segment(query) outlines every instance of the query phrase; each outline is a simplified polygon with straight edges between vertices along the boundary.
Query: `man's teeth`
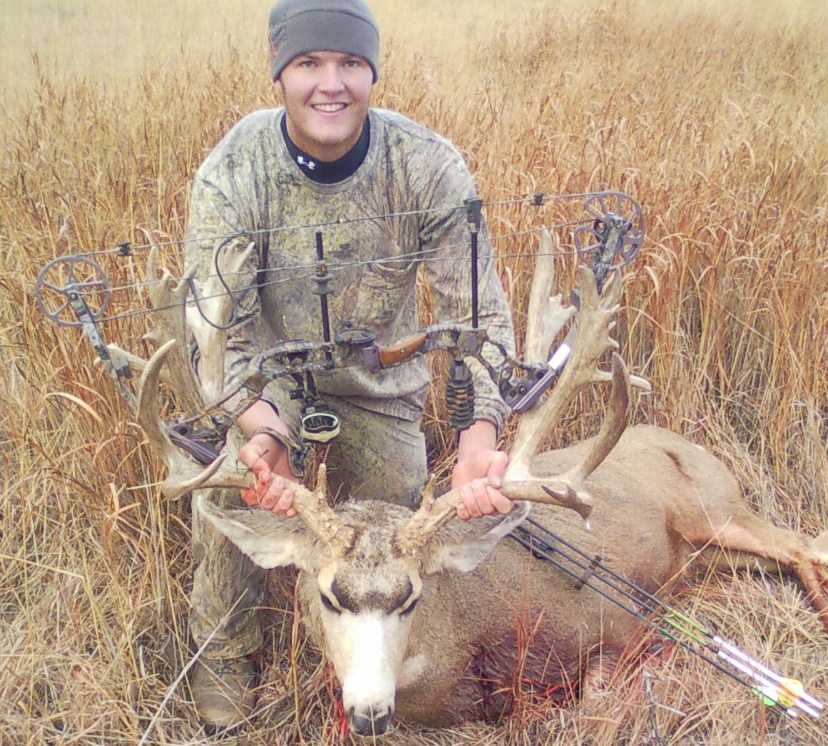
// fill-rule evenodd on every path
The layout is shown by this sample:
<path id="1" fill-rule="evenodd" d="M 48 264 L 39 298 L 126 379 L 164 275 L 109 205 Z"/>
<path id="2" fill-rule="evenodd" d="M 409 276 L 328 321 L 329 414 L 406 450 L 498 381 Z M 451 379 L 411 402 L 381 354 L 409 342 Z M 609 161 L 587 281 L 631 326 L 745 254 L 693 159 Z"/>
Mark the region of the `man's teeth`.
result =
<path id="1" fill-rule="evenodd" d="M 313 107 L 317 109 L 326 112 L 332 112 L 337 111 L 342 109 L 346 105 L 339 103 L 334 104 L 318 104 Z"/>

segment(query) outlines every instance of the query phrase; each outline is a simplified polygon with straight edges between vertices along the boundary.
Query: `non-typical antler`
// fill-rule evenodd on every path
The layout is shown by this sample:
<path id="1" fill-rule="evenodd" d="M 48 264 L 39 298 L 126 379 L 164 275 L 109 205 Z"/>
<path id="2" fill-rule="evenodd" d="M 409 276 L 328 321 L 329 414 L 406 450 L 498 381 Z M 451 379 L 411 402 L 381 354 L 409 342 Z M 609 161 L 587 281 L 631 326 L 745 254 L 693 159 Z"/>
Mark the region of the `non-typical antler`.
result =
<path id="1" fill-rule="evenodd" d="M 175 348 L 177 340 L 171 339 L 155 352 L 145 366 L 139 381 L 136 403 L 136 420 L 143 430 L 154 453 L 165 461 L 167 468 L 167 475 L 162 485 L 162 491 L 169 499 L 177 499 L 194 489 L 204 486 L 228 486 L 249 487 L 252 481 L 248 471 L 239 469 L 227 453 L 222 453 L 207 467 L 198 465 L 185 456 L 170 440 L 167 427 L 160 418 L 160 381 L 162 370 L 170 354 Z"/>
<path id="2" fill-rule="evenodd" d="M 600 297 L 591 269 L 579 267 L 580 309 L 567 339 L 572 349 L 563 371 L 547 398 L 521 417 L 500 490 L 506 496 L 516 500 L 526 500 L 572 508 L 587 519 L 592 509 L 592 500 L 584 482 L 614 447 L 627 425 L 631 382 L 624 363 L 614 351 L 619 345 L 608 335 L 614 325 L 613 319 L 618 310 L 622 284 L 616 274 Z M 599 433 L 584 458 L 566 473 L 552 476 L 535 476 L 531 470 L 531 459 L 546 440 L 575 396 L 588 385 L 612 380 L 609 409 Z M 547 297 L 547 291 L 554 279 L 554 254 L 549 234 L 544 230 L 530 295 L 525 348 L 528 362 L 545 361 L 554 338 L 573 314 L 575 309 L 564 309 L 559 296 Z M 397 544 L 403 553 L 417 553 L 454 514 L 461 498 L 460 490 L 452 490 L 435 499 L 427 490 L 420 508 L 410 521 L 397 532 Z M 597 369 L 599 361 L 609 350 L 613 350 L 611 374 Z M 650 386 L 642 379 L 636 379 L 636 384 L 645 388 Z"/>
<path id="3" fill-rule="evenodd" d="M 152 356 L 141 377 L 138 394 L 137 419 L 148 439 L 153 450 L 164 459 L 167 465 L 167 476 L 162 486 L 163 493 L 173 500 L 196 489 L 213 488 L 233 488 L 243 490 L 252 486 L 254 477 L 250 470 L 237 460 L 232 445 L 226 446 L 222 453 L 208 466 L 202 467 L 185 457 L 169 438 L 166 428 L 159 415 L 158 386 L 160 372 L 168 354 L 174 347 L 176 341 L 170 340 Z M 322 463 L 317 474 L 316 489 L 312 491 L 299 484 L 290 486 L 294 493 L 294 506 L 298 514 L 311 531 L 326 543 L 332 552 L 340 552 L 351 543 L 351 530 L 345 527 L 326 501 L 327 488 L 326 467 Z"/>
<path id="4" fill-rule="evenodd" d="M 598 371 L 598 360 L 618 346 L 609 336 L 622 287 L 616 276 L 600 297 L 591 270 L 581 267 L 579 271 L 581 307 L 570 334 L 572 351 L 560 378 L 546 399 L 521 418 L 500 491 L 509 497 L 570 507 L 587 519 L 593 503 L 583 483 L 607 455 L 627 425 L 630 379 L 619 356 L 613 355 L 613 374 Z M 176 352 L 175 365 L 181 365 L 181 352 L 186 350 L 183 312 L 189 274 L 177 286 L 165 272 L 152 299 L 160 322 L 150 342 L 161 345 L 143 369 L 137 400 L 137 418 L 155 451 L 165 460 L 169 471 L 161 489 L 173 499 L 195 489 L 213 487 L 248 489 L 254 480 L 248 469 L 239 464 L 230 438 L 221 455 L 206 468 L 191 462 L 172 442 L 160 417 L 159 382 L 169 356 Z M 531 474 L 530 460 L 578 392 L 590 384 L 611 379 L 613 383 L 610 412 L 585 459 L 565 473 L 548 478 Z M 202 356 L 199 376 L 192 375 L 195 396 L 201 403 L 220 400 L 223 392 L 225 331 L 233 311 L 232 291 L 226 286 L 211 289 L 209 280 L 202 287 L 201 306 L 187 311 Z M 544 232 L 529 303 L 526 355 L 529 362 L 544 361 L 554 339 L 575 311 L 562 305 L 560 296 L 545 296 L 554 279 L 553 253 L 549 234 Z M 294 488 L 296 510 L 304 522 L 334 550 L 348 544 L 351 537 L 325 499 L 326 482 L 324 466 L 320 469 L 315 492 L 298 485 Z M 398 533 L 398 544 L 403 551 L 414 552 L 454 515 L 461 493 L 453 490 L 436 499 L 428 491 L 419 510 Z M 212 258 L 225 278 L 238 278 L 252 245 L 238 256 Z M 176 395 L 191 384 L 168 375 Z"/>
<path id="5" fill-rule="evenodd" d="M 220 271 L 203 279 L 200 285 L 200 298 L 190 297 L 192 281 L 197 271 L 197 264 L 193 264 L 177 282 L 168 270 L 158 268 L 159 247 L 152 245 L 147 262 L 148 293 L 153 312 L 153 327 L 144 337 L 154 350 L 158 350 L 172 340 L 176 342 L 160 375 L 182 409 L 189 412 L 203 412 L 206 407 L 218 402 L 224 389 L 224 352 L 227 342 L 227 322 L 231 319 L 235 300 L 226 283 L 228 277 L 238 281 L 241 269 L 256 245 L 252 244 L 237 254 L 226 253 L 212 256 L 212 262 Z M 149 362 L 114 345 L 109 345 L 112 356 L 126 357 L 134 371 L 142 372 Z M 198 376 L 193 369 L 188 341 L 189 331 L 193 335 L 198 346 L 201 364 Z"/>
<path id="6" fill-rule="evenodd" d="M 131 357 L 131 362 L 141 373 L 136 400 L 136 420 L 143 430 L 153 451 L 167 464 L 167 474 L 161 489 L 168 498 L 175 499 L 196 489 L 213 488 L 247 489 L 256 481 L 251 471 L 238 460 L 235 446 L 230 438 L 219 456 L 206 467 L 194 463 L 173 444 L 161 416 L 160 385 L 162 379 L 180 403 L 201 411 L 206 404 L 222 400 L 224 384 L 224 351 L 228 326 L 233 314 L 234 299 L 226 285 L 217 286 L 216 278 L 209 278 L 201 287 L 200 307 L 189 310 L 190 324 L 186 324 L 185 311 L 190 281 L 196 271 L 192 267 L 178 284 L 165 269 L 149 294 L 153 309 L 154 329 L 145 337 L 157 349 L 148 361 Z M 317 475 L 316 489 L 311 491 L 300 484 L 293 485 L 295 509 L 308 528 L 335 553 L 350 545 L 351 533 L 326 502 L 327 484 L 325 465 L 321 465 Z M 221 258 L 220 270 L 225 279 L 242 277 L 240 271 L 253 248 L 252 244 L 237 256 L 213 257 L 214 263 Z M 192 331 L 198 343 L 201 359 L 198 377 L 192 369 L 187 342 L 188 329 Z M 157 278 L 157 253 L 152 251 L 147 271 L 150 277 Z"/>

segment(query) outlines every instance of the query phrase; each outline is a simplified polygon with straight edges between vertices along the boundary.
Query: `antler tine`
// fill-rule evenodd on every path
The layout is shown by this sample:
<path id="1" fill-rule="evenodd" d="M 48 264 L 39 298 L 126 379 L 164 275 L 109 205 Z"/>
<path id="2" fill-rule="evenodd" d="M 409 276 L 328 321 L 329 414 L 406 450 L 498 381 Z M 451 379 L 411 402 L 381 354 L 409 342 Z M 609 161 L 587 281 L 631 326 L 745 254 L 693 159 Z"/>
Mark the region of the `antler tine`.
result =
<path id="1" fill-rule="evenodd" d="M 162 376 L 187 411 L 202 411 L 206 402 L 217 400 L 222 395 L 224 380 L 224 348 L 235 299 L 223 280 L 231 277 L 237 285 L 241 282 L 241 272 L 256 244 L 250 243 L 244 251 L 219 253 L 219 247 L 214 250 L 213 263 L 220 263 L 221 277 L 208 278 L 203 287 L 203 297 L 196 300 L 201 306 L 188 309 L 187 300 L 190 282 L 197 270 L 195 263 L 177 284 L 165 268 L 158 279 L 158 247 L 152 246 L 147 265 L 148 276 L 158 281 L 150 284 L 150 297 L 156 327 L 145 337 L 156 349 L 148 362 L 129 354 L 129 359 L 142 371 L 135 404 L 137 421 L 144 431 L 152 448 L 167 464 L 167 476 L 162 485 L 162 492 L 174 500 L 195 489 L 214 488 L 247 489 L 253 484 L 254 478 L 250 470 L 234 457 L 234 446 L 230 438 L 224 450 L 207 468 L 195 464 L 174 445 L 160 416 L 159 385 Z M 341 552 L 352 540 L 352 535 L 326 502 L 327 482 L 324 463 L 319 470 L 316 490 L 312 491 L 299 484 L 293 486 L 295 509 L 308 528 L 326 544 L 332 552 Z M 202 362 L 199 377 L 192 370 L 186 343 L 188 314 L 198 343 Z"/>
<path id="2" fill-rule="evenodd" d="M 340 556 L 353 542 L 354 531 L 344 523 L 327 502 L 327 483 L 326 466 L 323 462 L 318 469 L 315 490 L 311 491 L 301 485 L 294 486 L 294 499 L 293 504 L 299 516 L 309 529 L 327 545 L 332 556 Z"/>
<path id="3" fill-rule="evenodd" d="M 571 354 L 558 380 L 546 399 L 521 417 L 510 453 L 510 464 L 517 464 L 521 470 L 528 469 L 529 461 L 541 444 L 547 440 L 553 428 L 575 396 L 586 386 L 606 379 L 597 368 L 597 363 L 607 350 L 617 348 L 617 343 L 609 337 L 608 331 L 614 326 L 613 318 L 619 309 L 618 302 L 621 292 L 621 284 L 616 274 L 607 287 L 603 297 L 599 297 L 593 272 L 583 265 L 579 270 L 579 286 L 581 293 L 581 308 L 575 320 L 574 337 Z"/>
<path id="4" fill-rule="evenodd" d="M 580 266 L 579 271 L 579 286 L 581 294 L 581 307 L 571 334 L 574 338 L 570 356 L 559 379 L 546 400 L 521 418 L 510 454 L 510 460 L 500 489 L 506 496 L 544 502 L 544 495 L 561 506 L 571 508 L 587 519 L 592 509 L 592 499 L 582 483 L 610 451 L 626 426 L 630 381 L 626 368 L 616 354 L 613 359 L 613 389 L 610 412 L 605 421 L 595 447 L 580 466 L 569 473 L 551 479 L 536 477 L 531 470 L 531 459 L 545 441 L 575 396 L 585 387 L 607 379 L 607 375 L 598 369 L 597 364 L 606 351 L 619 345 L 608 335 L 614 324 L 613 318 L 618 311 L 622 285 L 617 274 L 613 276 L 602 297 L 598 293 L 594 275 L 588 267 Z M 550 489 L 550 480 L 557 485 Z"/>
<path id="5" fill-rule="evenodd" d="M 196 489 L 211 488 L 229 488 L 246 489 L 252 485 L 253 479 L 250 469 L 228 458 L 228 453 L 223 453 L 207 467 L 198 466 L 183 455 L 170 439 L 160 418 L 158 395 L 161 369 L 176 344 L 176 340 L 168 340 L 149 360 L 141 376 L 136 404 L 138 424 L 142 427 L 154 451 L 165 459 L 169 474 L 162 484 L 162 492 L 172 500 Z M 335 553 L 343 551 L 352 541 L 352 534 L 326 502 L 327 487 L 326 468 L 323 463 L 319 468 L 316 489 L 312 491 L 299 484 L 292 487 L 295 496 L 294 506 L 300 517 L 312 532 L 320 538 Z"/>
<path id="6" fill-rule="evenodd" d="M 588 522 L 594 500 L 585 485 L 585 480 L 600 465 L 616 444 L 629 423 L 630 380 L 625 364 L 617 353 L 612 354 L 612 387 L 608 412 L 597 435 L 592 441 L 586 455 L 568 471 L 558 475 L 535 475 L 527 465 L 510 461 L 502 481 L 501 492 L 512 499 L 550 504 L 575 510 Z"/>
<path id="7" fill-rule="evenodd" d="M 226 454 L 222 454 L 211 464 L 205 468 L 197 465 L 184 456 L 171 441 L 161 420 L 159 410 L 159 381 L 162 367 L 177 341 L 169 340 L 156 351 L 148 362 L 140 378 L 136 403 L 136 420 L 144 431 L 154 451 L 166 460 L 168 474 L 162 485 L 162 492 L 171 499 L 177 499 L 187 492 L 202 486 L 219 483 L 223 486 L 232 486 L 242 488 L 250 486 L 251 480 L 249 473 L 227 462 Z"/>
<path id="8" fill-rule="evenodd" d="M 212 265 L 218 267 L 219 272 L 208 276 L 202 284 L 202 297 L 195 300 L 193 304 L 187 306 L 186 317 L 197 343 L 200 354 L 199 377 L 206 401 L 217 401 L 223 393 L 225 380 L 224 353 L 227 341 L 227 327 L 232 317 L 233 309 L 237 301 L 234 292 L 239 290 L 245 276 L 243 272 L 255 247 L 255 243 L 251 242 L 244 250 L 238 252 L 222 251 L 221 243 L 213 250 Z M 228 280 L 232 281 L 235 287 L 228 288 Z"/>
<path id="9" fill-rule="evenodd" d="M 154 245 L 150 252 L 147 265 L 147 277 L 158 281 L 149 283 L 148 290 L 153 310 L 154 328 L 143 337 L 157 350 L 169 340 L 175 340 L 176 344 L 171 352 L 165 368 L 165 378 L 183 411 L 200 411 L 205 403 L 202 391 L 191 365 L 191 358 L 187 343 L 188 335 L 186 325 L 186 306 L 189 282 L 195 271 L 194 267 L 189 270 L 180 281 L 176 282 L 171 273 L 165 268 L 160 272 L 162 277 L 158 278 L 158 248 Z"/>
<path id="10" fill-rule="evenodd" d="M 253 485 L 253 477 L 249 469 L 223 453 L 207 467 L 202 467 L 189 460 L 173 445 L 159 416 L 158 385 L 162 367 L 175 346 L 175 340 L 170 340 L 156 351 L 145 367 L 138 385 L 137 418 L 155 452 L 162 455 L 167 464 L 167 477 L 160 487 L 166 496 L 174 500 L 193 490 L 214 487 L 245 489 Z M 334 553 L 342 551 L 352 542 L 352 534 L 327 503 L 326 496 L 328 488 L 325 465 L 321 464 L 317 476 L 314 492 L 299 484 L 292 486 L 296 511 L 311 531 L 326 543 Z"/>
<path id="11" fill-rule="evenodd" d="M 188 272 L 180 282 L 176 282 L 168 269 L 158 269 L 159 246 L 152 244 L 147 261 L 148 292 L 153 312 L 153 328 L 143 336 L 150 344 L 153 350 L 157 350 L 172 339 L 178 342 L 169 354 L 168 364 L 161 369 L 160 377 L 175 394 L 177 402 L 184 411 L 202 411 L 205 403 L 200 387 L 192 369 L 188 347 L 185 317 L 185 307 L 189 280 L 194 273 L 195 268 Z M 140 373 L 146 368 L 148 361 L 121 348 L 115 344 L 108 344 L 112 357 L 125 359 L 133 370 Z"/>
<path id="12" fill-rule="evenodd" d="M 624 360 L 614 351 L 612 357 L 612 388 L 608 412 L 590 450 L 585 458 L 563 476 L 565 481 L 583 482 L 603 461 L 614 447 L 629 423 L 629 411 L 631 382 Z"/>
<path id="13" fill-rule="evenodd" d="M 563 307 L 560 294 L 553 296 L 548 295 L 549 288 L 554 287 L 555 277 L 555 255 L 558 243 L 544 226 L 540 232 L 539 240 L 540 244 L 535 263 L 533 278 L 528 304 L 524 350 L 523 356 L 525 361 L 532 364 L 542 364 L 546 362 L 554 339 L 559 332 L 570 319 L 576 310 L 574 306 Z"/>
<path id="14" fill-rule="evenodd" d="M 421 505 L 409 521 L 398 529 L 395 537 L 397 548 L 401 554 L 409 556 L 416 556 L 422 548 L 440 528 L 446 524 L 456 514 L 456 508 L 460 501 L 460 491 L 452 490 L 435 499 L 434 494 L 436 483 L 436 477 L 432 474 L 429 479 L 421 494 Z"/>

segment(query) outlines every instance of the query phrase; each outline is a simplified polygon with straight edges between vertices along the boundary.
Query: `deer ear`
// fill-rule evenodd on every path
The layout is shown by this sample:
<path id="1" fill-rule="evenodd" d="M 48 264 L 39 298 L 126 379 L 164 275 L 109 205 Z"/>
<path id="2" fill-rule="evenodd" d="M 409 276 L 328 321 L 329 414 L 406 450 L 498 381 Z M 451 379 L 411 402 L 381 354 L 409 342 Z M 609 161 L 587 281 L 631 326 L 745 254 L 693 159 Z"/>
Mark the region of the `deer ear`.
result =
<path id="1" fill-rule="evenodd" d="M 220 507 L 209 501 L 203 493 L 198 493 L 193 499 L 193 509 L 206 519 L 255 563 L 265 569 L 293 565 L 302 570 L 309 570 L 313 567 L 312 550 L 313 538 L 301 520 L 281 517 L 262 509 L 226 508 Z"/>
<path id="2" fill-rule="evenodd" d="M 486 559 L 499 541 L 525 520 L 531 510 L 531 502 L 516 502 L 511 512 L 498 520 L 493 527 L 481 534 L 480 529 L 481 523 L 486 519 L 474 519 L 465 523 L 454 521 L 441 530 L 426 546 L 423 561 L 423 573 L 429 574 L 448 569 L 463 572 L 470 572 Z M 487 525 L 491 525 L 490 518 Z"/>

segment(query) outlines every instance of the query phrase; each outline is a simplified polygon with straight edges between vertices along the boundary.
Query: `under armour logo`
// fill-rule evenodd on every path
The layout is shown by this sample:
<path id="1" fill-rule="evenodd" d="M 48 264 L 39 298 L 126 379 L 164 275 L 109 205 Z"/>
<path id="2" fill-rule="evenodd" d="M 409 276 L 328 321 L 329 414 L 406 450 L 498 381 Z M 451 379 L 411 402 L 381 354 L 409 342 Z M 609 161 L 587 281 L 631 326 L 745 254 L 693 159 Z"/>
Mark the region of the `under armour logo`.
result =
<path id="1" fill-rule="evenodd" d="M 307 169 L 311 171 L 315 169 L 317 165 L 314 161 L 310 160 L 306 160 L 303 155 L 297 155 L 297 163 L 302 166 L 306 167 Z"/>

